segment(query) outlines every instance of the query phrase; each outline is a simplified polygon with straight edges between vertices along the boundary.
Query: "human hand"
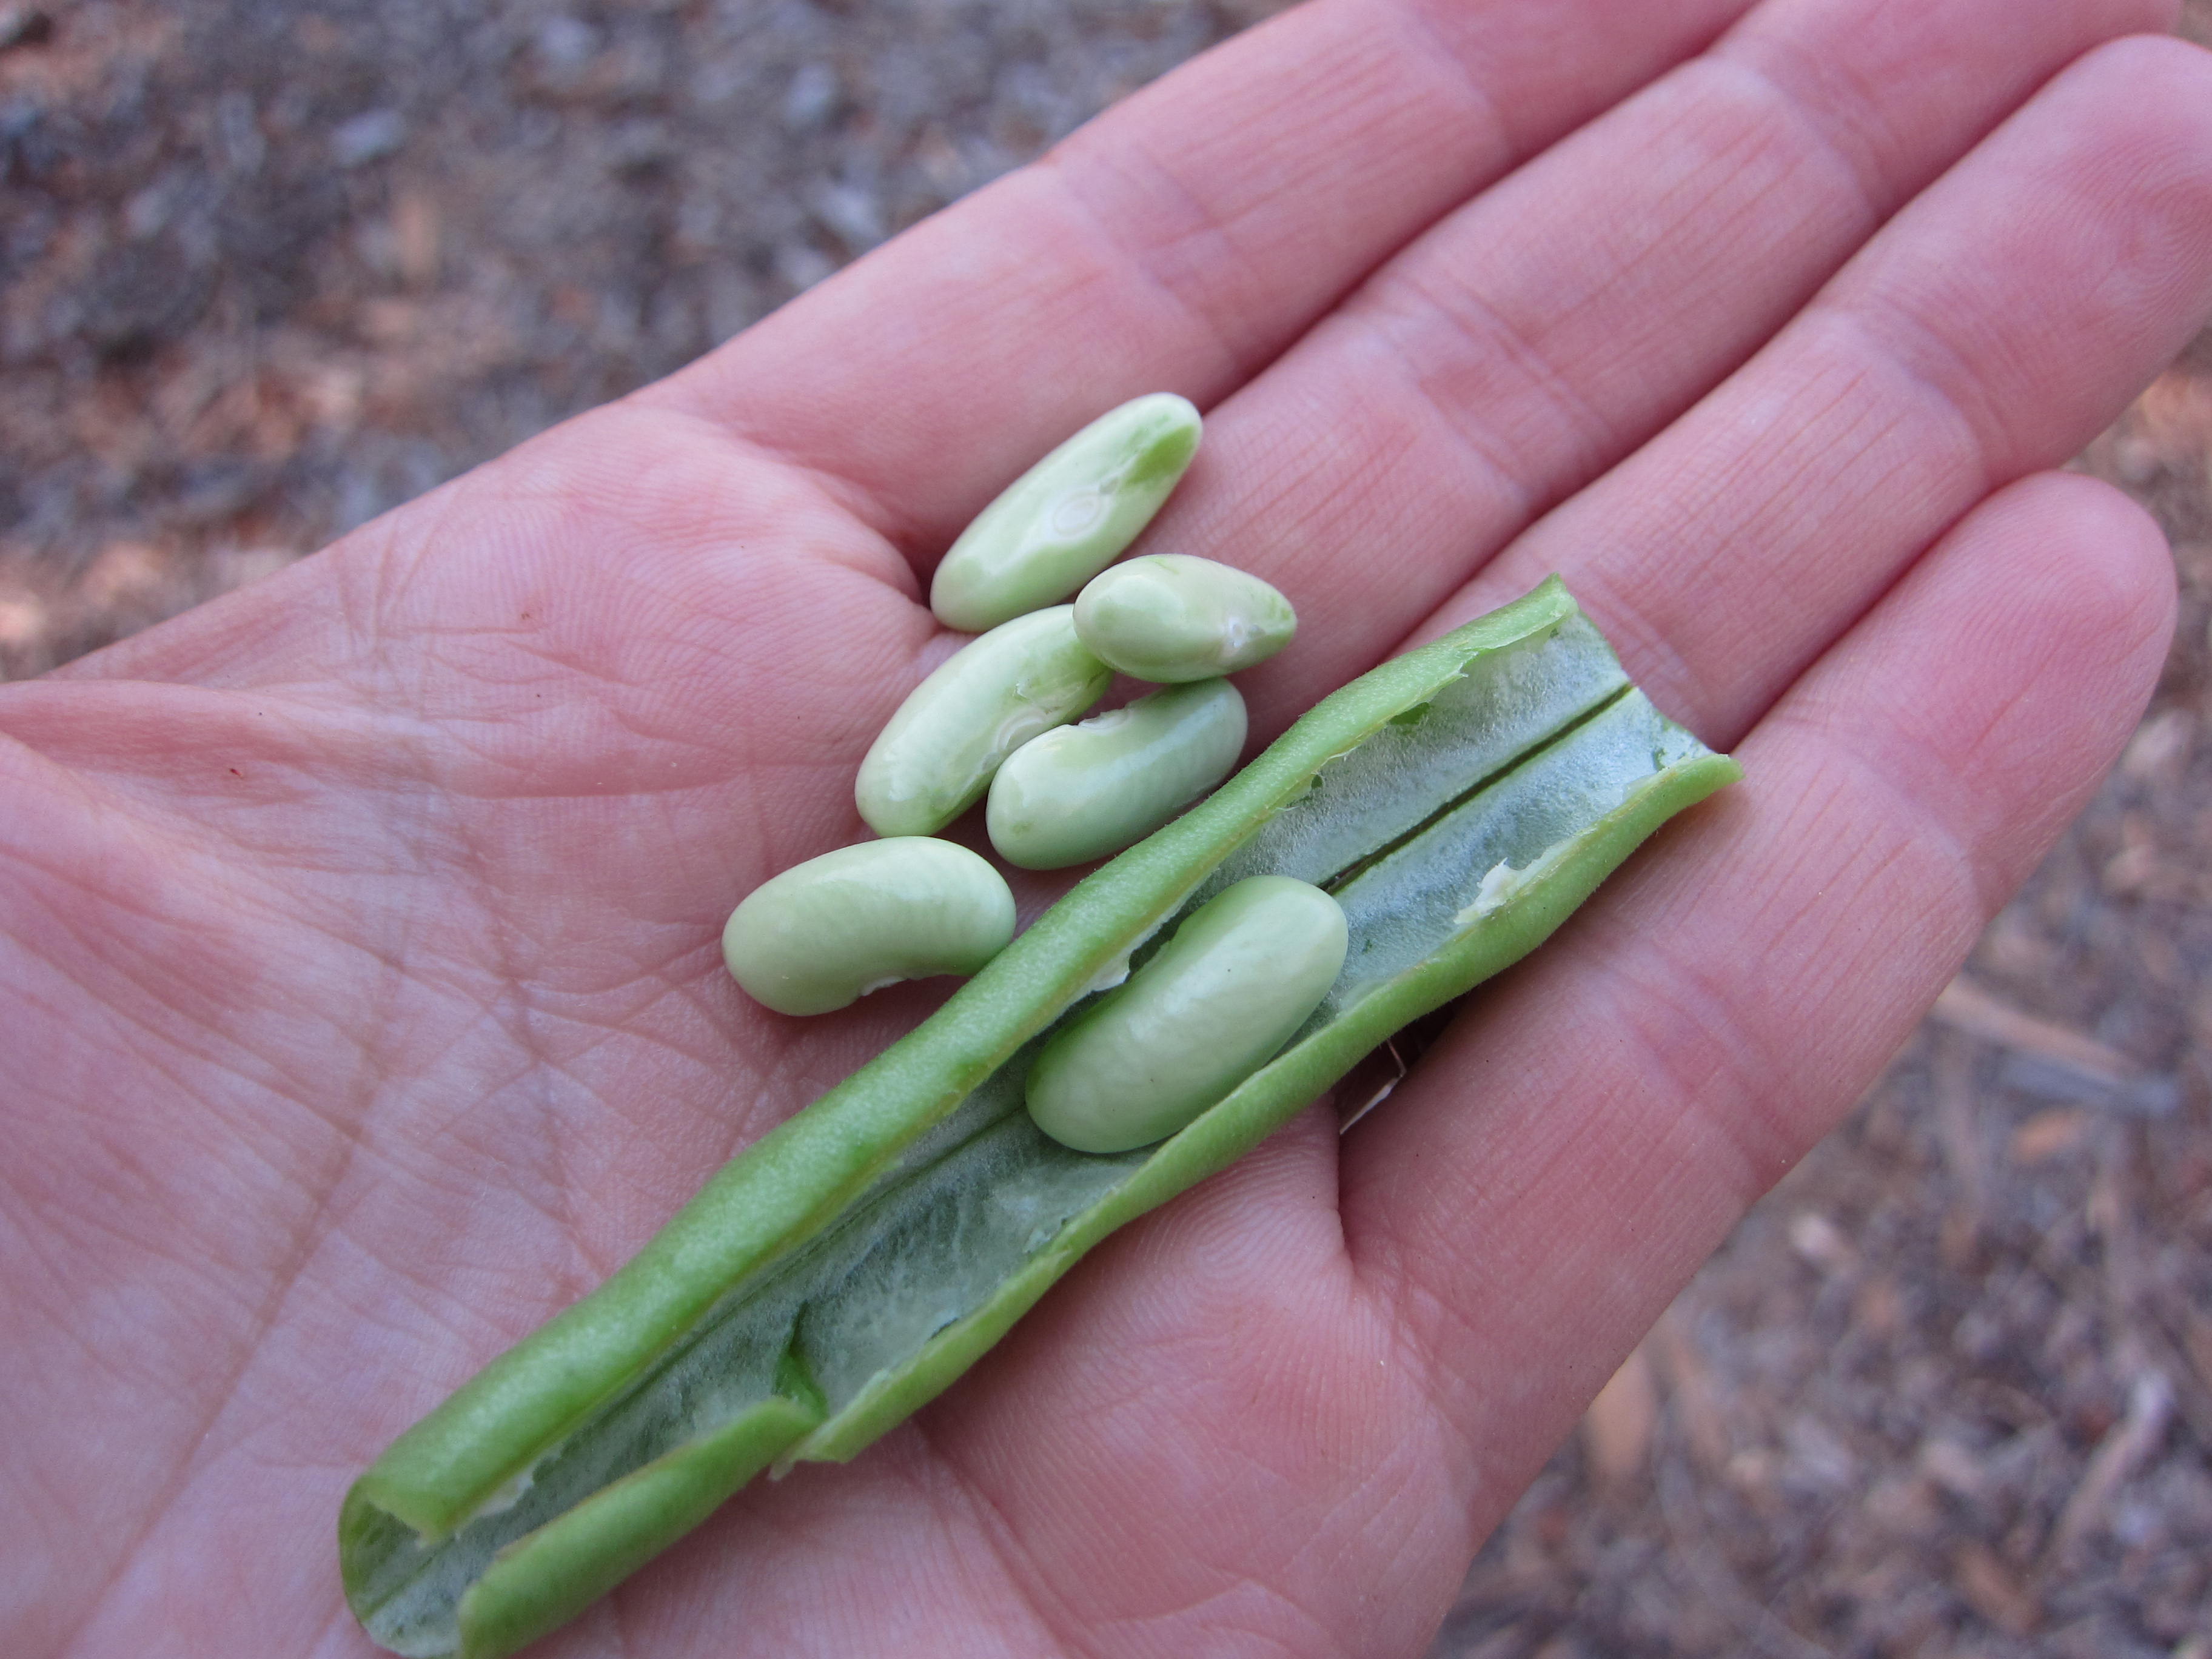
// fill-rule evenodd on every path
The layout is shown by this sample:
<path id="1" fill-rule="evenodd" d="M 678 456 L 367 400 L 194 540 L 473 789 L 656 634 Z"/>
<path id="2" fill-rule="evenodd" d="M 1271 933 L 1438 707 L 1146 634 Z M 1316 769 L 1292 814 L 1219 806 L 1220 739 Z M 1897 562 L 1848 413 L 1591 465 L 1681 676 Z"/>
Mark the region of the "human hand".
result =
<path id="1" fill-rule="evenodd" d="M 957 1390 L 855 1464 L 762 1485 L 545 1652 L 1419 1650 L 1475 1544 L 1638 1334 L 1747 1202 L 1845 1109 L 2097 778 L 2148 694 L 2169 625 L 2169 575 L 2154 530 L 2101 485 L 2051 476 L 2212 307 L 2212 72 L 2186 47 L 2100 40 L 2164 21 L 2148 0 L 1777 0 L 1679 69 L 1747 8 L 1731 0 L 1421 8 L 1346 0 L 1258 29 L 828 284 L 683 375 L 545 436 L 276 580 L 0 697 L 0 927 L 9 1031 L 0 1370 L 17 1423 L 1 1447 L 11 1654 L 363 1650 L 338 1598 L 330 1530 L 343 1488 L 390 1438 L 481 1363 L 606 1274 L 726 1156 L 840 1078 L 934 1000 L 909 986 L 813 1024 L 766 1016 L 726 983 L 714 939 L 733 899 L 776 870 L 856 837 L 852 768 L 902 693 L 951 647 L 920 604 L 923 569 L 1000 483 L 1091 413 L 1163 386 L 1210 409 L 1207 450 L 1148 545 L 1224 557 L 1283 586 L 1307 623 L 1296 646 L 1248 680 L 1257 737 L 1411 637 L 1428 637 L 1559 570 L 1661 706 L 1746 762 L 1748 781 L 1669 832 L 1533 962 L 1481 994 L 1379 1113 L 1340 1144 L 1325 1110 L 1100 1250 Z"/>

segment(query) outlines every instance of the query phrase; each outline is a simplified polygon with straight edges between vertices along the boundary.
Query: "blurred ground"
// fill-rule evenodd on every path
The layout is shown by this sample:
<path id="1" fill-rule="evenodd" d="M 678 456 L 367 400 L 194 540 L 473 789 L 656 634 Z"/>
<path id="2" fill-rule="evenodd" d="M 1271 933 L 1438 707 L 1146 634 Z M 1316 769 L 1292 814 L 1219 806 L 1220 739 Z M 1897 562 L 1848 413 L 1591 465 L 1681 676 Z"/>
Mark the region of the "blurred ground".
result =
<path id="1" fill-rule="evenodd" d="M 876 241 L 1033 153 L 1108 101 L 1269 9 L 1269 0 L 654 0 L 602 5 L 421 0 L 317 9 L 263 0 L 0 4 L 0 672 L 31 674 L 260 574 L 551 422 L 685 362 Z M 2206 337 L 2081 462 L 2155 510 L 2177 545 L 2183 621 L 2164 684 L 2118 771 L 1858 1112 L 1764 1203 L 1682 1297 L 1479 1560 L 1436 1652 L 1487 1659 L 1698 1655 L 2212 1656 L 2212 337 Z M 2191 0 L 2191 31 L 2212 40 L 2212 0 Z"/>

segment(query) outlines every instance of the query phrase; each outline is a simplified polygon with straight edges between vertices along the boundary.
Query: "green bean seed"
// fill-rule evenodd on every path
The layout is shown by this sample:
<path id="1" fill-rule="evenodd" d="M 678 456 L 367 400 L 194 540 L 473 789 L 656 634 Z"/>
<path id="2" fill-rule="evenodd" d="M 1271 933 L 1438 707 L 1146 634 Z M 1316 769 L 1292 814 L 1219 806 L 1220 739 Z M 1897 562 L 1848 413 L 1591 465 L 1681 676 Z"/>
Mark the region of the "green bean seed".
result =
<path id="1" fill-rule="evenodd" d="M 990 787 L 986 820 L 992 844 L 1010 863 L 1028 869 L 1055 869 L 1108 856 L 1137 842 L 1226 777 L 1241 753 L 1248 726 L 1243 700 L 1228 681 L 1217 679 L 1159 690 L 1104 714 L 1046 732 L 1016 751 L 1000 769 Z"/>
<path id="2" fill-rule="evenodd" d="M 1026 615 L 980 636 L 951 656 L 915 689 L 892 717 L 862 762 L 854 792 L 863 819 L 882 836 L 928 836 L 945 827 L 981 796 L 1004 759 L 1031 738 L 1079 715 L 1103 696 L 1113 675 L 1074 635 L 1070 605 Z"/>
<path id="3" fill-rule="evenodd" d="M 1047 1135 L 1078 1152 L 1109 1154 L 1144 1146 L 1182 1129 L 1275 1053 L 1319 1006 L 1342 967 L 1348 938 L 1346 920 L 1335 900 L 1318 887 L 1286 877 L 1261 875 L 1234 884 L 1196 910 L 1151 961 L 1049 1041 L 1028 1076 L 1026 1101 L 1030 1117 Z"/>
<path id="4" fill-rule="evenodd" d="M 1175 394 L 1157 392 L 1122 404 L 1081 429 L 1009 486 L 962 533 L 939 567 L 931 590 L 931 607 L 948 628 L 979 632 L 1068 598 L 1122 552 L 1146 527 L 1188 469 L 1200 439 L 1201 418 L 1194 405 Z"/>
<path id="5" fill-rule="evenodd" d="M 943 974 L 967 975 L 976 972 L 1011 941 L 1015 926 L 1015 904 L 1006 882 L 984 858 L 952 842 L 918 836 L 897 837 L 846 847 L 796 866 L 756 888 L 734 910 L 722 934 L 722 950 L 728 969 L 749 995 L 779 1013 L 803 1015 L 830 1012 L 893 982 Z"/>
<path id="6" fill-rule="evenodd" d="M 1297 626 L 1294 608 L 1279 591 L 1258 577 L 1212 561 L 1184 555 L 1150 555 L 1108 569 L 1084 588 L 1075 605 L 1075 627 L 1085 644 L 1103 660 L 1122 672 L 1158 683 L 1176 684 L 1237 672 L 1267 659 L 1289 643 Z"/>

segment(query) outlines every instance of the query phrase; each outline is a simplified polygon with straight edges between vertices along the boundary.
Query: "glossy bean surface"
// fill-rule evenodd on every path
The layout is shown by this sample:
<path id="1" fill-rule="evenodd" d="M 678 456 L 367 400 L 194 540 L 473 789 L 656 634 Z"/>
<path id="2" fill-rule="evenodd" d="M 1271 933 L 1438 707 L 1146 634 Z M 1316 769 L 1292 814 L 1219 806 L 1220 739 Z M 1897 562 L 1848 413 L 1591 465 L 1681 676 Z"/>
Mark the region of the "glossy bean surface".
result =
<path id="1" fill-rule="evenodd" d="M 1241 672 L 1269 659 L 1290 642 L 1297 627 L 1295 611 L 1283 593 L 1255 575 L 1216 562 L 1185 555 L 1146 555 L 1106 570 L 1085 586 L 1075 605 L 1074 623 L 1079 636 L 1099 658 L 1123 673 L 1163 684 L 1178 684 Z"/>
<path id="2" fill-rule="evenodd" d="M 1029 869 L 1054 869 L 1103 858 L 1136 843 L 1228 775 L 1243 749 L 1248 724 L 1243 699 L 1226 680 L 1214 679 L 1159 690 L 1100 716 L 1045 732 L 1015 752 L 1000 769 L 990 787 L 986 821 L 993 847 L 1011 863 Z"/>
<path id="3" fill-rule="evenodd" d="M 1074 635 L 1070 605 L 1033 612 L 991 630 L 963 647 L 915 688 L 889 721 L 862 762 L 855 786 L 856 804 L 863 818 L 882 836 L 929 836 L 942 829 L 982 795 L 1003 760 L 1032 738 L 1079 715 L 1104 693 L 1112 673 Z"/>
<path id="4" fill-rule="evenodd" d="M 1346 919 L 1335 900 L 1320 888 L 1288 877 L 1261 876 L 1237 882 L 1194 912 L 1162 949 L 1124 984 L 1069 1024 L 1047 1044 L 1028 1076 L 1026 1100 L 1031 1119 L 1048 1136 L 1079 1152 L 1114 1153 L 1150 1145 L 1186 1127 L 1276 1052 L 1318 1006 L 1343 965 L 1347 943 Z"/>
<path id="5" fill-rule="evenodd" d="M 893 982 L 945 974 L 972 975 L 1011 941 L 1015 924 L 1015 902 L 1005 879 L 981 855 L 953 843 L 926 837 L 896 837 L 840 848 L 783 872 L 753 890 L 734 910 L 721 935 L 725 964 L 749 995 L 777 1012 L 805 1016 L 834 1011 Z"/>
<path id="6" fill-rule="evenodd" d="M 946 627 L 979 632 L 1070 597 L 1133 543 L 1184 475 L 1200 441 L 1201 419 L 1195 407 L 1174 393 L 1154 393 L 1125 403 L 1083 428 L 1008 487 L 962 532 L 936 571 L 930 591 L 932 609 Z"/>

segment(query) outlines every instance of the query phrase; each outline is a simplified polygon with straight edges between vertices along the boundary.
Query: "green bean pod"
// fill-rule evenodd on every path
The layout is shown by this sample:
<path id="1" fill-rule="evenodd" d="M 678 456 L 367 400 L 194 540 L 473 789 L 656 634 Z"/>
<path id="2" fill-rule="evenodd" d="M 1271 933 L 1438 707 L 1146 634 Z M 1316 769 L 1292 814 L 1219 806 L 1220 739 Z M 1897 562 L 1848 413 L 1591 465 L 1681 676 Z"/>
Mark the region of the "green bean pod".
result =
<path id="1" fill-rule="evenodd" d="M 1376 669 L 1318 704 L 1224 787 L 1082 882 L 912 1033 L 723 1167 L 642 1251 L 595 1291 L 501 1356 L 397 1442 L 353 1486 L 339 1518 L 341 1568 L 349 1603 L 374 1638 L 402 1655 L 492 1659 L 553 1628 L 696 1523 L 763 1467 L 850 1458 L 947 1386 L 1101 1238 L 1241 1156 L 1395 1031 L 1534 949 L 1661 823 L 1740 775 L 1638 694 L 1556 579 L 1522 599 Z M 1328 891 L 1346 921 L 1343 967 L 1288 1044 L 1163 1142 L 1115 1154 L 1076 1152 L 1041 1133 L 1023 1108 L 1028 1070 L 1055 1026 L 1143 962 L 1180 915 L 1252 875 L 1290 876 Z"/>
<path id="2" fill-rule="evenodd" d="M 1076 639 L 1070 605 L 1031 613 L 992 629 L 957 651 L 910 693 L 872 745 L 859 769 L 854 795 L 860 815 L 879 836 L 933 836 L 982 796 L 1004 759 L 1033 738 L 1080 714 L 1102 696 L 1113 678 L 1110 671 Z"/>
<path id="3" fill-rule="evenodd" d="M 1231 772 L 1244 744 L 1248 718 L 1242 696 L 1227 681 L 1218 679 L 1165 689 L 1091 720 L 1045 732 L 1016 751 L 1000 768 L 989 789 L 986 822 L 993 846 L 1009 863 L 1028 869 L 1059 869 L 1121 851 L 1158 828 Z"/>
<path id="4" fill-rule="evenodd" d="M 1132 400 L 1102 416 L 1047 455 L 991 502 L 957 539 L 933 577 L 930 605 L 939 620 L 951 629 L 976 633 L 1069 598 L 1128 547 L 1152 519 L 1187 471 L 1201 438 L 1201 418 L 1194 405 L 1173 393 L 1154 393 Z"/>

